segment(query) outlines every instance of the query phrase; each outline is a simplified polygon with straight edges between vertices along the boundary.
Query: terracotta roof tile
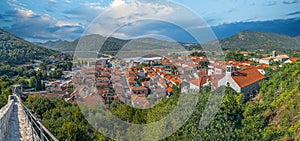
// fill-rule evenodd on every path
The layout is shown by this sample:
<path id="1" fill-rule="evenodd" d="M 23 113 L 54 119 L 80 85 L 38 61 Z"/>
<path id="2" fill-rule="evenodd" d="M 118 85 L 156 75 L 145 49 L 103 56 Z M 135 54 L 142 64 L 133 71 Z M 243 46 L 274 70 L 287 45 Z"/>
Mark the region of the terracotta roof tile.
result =
<path id="1" fill-rule="evenodd" d="M 256 67 L 258 69 L 264 69 L 271 66 L 267 65 L 269 64 L 262 64 Z"/>
<path id="2" fill-rule="evenodd" d="M 242 88 L 249 85 L 261 80 L 265 78 L 265 76 L 264 76 L 256 69 L 245 69 L 247 70 L 242 70 L 235 72 L 234 72 L 232 77 L 238 85 Z"/>
<path id="3" fill-rule="evenodd" d="M 211 76 L 203 76 L 205 77 L 201 77 L 197 79 L 196 79 L 189 82 L 197 86 L 201 87 L 205 84 L 207 83 L 207 79 L 209 79 L 211 82 L 212 77 L 211 79 Z"/>
<path id="4" fill-rule="evenodd" d="M 143 90 L 147 90 L 149 89 L 143 86 L 139 86 L 137 87 L 131 87 L 132 91 L 138 91 Z"/>
<path id="5" fill-rule="evenodd" d="M 173 90 L 170 86 L 167 90 L 170 94 Z"/>
<path id="6" fill-rule="evenodd" d="M 297 62 L 298 59 L 296 58 L 291 58 L 289 59 L 293 62 Z"/>
<path id="7" fill-rule="evenodd" d="M 171 80 L 172 82 L 176 84 L 177 83 L 181 84 L 182 82 L 182 80 L 178 77 L 173 77 Z"/>

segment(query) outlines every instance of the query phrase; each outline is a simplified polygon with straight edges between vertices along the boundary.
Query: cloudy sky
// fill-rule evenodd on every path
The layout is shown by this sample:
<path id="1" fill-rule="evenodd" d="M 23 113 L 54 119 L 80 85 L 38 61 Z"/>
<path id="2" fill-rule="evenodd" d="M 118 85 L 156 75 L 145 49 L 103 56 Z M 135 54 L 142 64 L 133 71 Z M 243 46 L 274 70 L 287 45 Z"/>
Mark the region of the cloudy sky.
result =
<path id="1" fill-rule="evenodd" d="M 99 16 L 97 20 L 101 20 L 101 24 L 108 25 L 113 23 L 114 25 L 128 24 L 128 17 L 124 20 L 116 20 L 106 16 L 100 17 L 104 13 L 110 13 L 115 18 L 121 19 L 116 15 L 133 12 L 135 16 L 164 17 L 172 17 L 173 19 L 182 20 L 188 23 L 192 23 L 192 19 L 185 18 L 188 15 L 178 14 L 176 6 L 160 1 L 153 1 L 149 4 L 145 5 L 138 4 L 130 5 L 130 4 L 139 2 L 135 0 L 9 0 L 0 3 L 0 28 L 4 29 L 30 41 L 42 41 L 62 39 L 65 40 L 73 40 L 81 36 L 95 20 L 94 19 Z M 211 1 L 203 0 L 175 0 L 173 1 L 185 7 L 201 17 L 218 33 L 227 32 L 228 29 L 221 31 L 225 25 L 230 25 L 230 30 L 237 32 L 248 28 L 235 28 L 235 25 L 251 23 L 260 23 L 260 22 L 273 24 L 272 21 L 279 21 L 280 28 L 291 28 L 284 31 L 288 32 L 295 31 L 298 32 L 290 35 L 298 34 L 299 29 L 291 29 L 295 26 L 289 26 L 283 27 L 286 23 L 281 21 L 292 21 L 293 24 L 299 23 L 300 11 L 300 0 L 215 0 Z M 121 38 L 129 38 L 132 36 L 144 35 L 141 31 L 150 33 L 145 26 L 150 30 L 157 29 L 151 34 L 165 34 L 160 32 L 168 33 L 168 31 L 162 31 L 167 28 L 164 23 L 156 24 L 149 22 L 142 27 L 136 23 L 134 28 L 125 28 L 119 31 L 115 36 Z M 107 36 L 111 32 L 109 27 L 101 27 L 104 29 L 98 33 Z M 115 10 L 115 12 L 106 12 L 112 9 L 117 9 L 123 5 L 129 5 L 121 10 Z M 225 37 L 232 33 L 219 35 Z M 183 36 L 179 38 L 185 38 Z M 260 24 L 264 26 L 265 24 Z"/>

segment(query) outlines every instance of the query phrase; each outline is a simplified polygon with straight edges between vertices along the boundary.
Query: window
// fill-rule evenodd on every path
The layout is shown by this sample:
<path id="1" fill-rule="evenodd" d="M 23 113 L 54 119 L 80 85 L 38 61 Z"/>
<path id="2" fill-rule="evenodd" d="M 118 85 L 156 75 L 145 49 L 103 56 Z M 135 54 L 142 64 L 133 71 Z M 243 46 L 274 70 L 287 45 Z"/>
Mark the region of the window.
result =
<path id="1" fill-rule="evenodd" d="M 230 85 L 229 81 L 228 83 L 227 81 L 226 84 L 229 88 Z"/>
<path id="2" fill-rule="evenodd" d="M 227 67 L 227 72 L 231 72 L 231 67 Z"/>

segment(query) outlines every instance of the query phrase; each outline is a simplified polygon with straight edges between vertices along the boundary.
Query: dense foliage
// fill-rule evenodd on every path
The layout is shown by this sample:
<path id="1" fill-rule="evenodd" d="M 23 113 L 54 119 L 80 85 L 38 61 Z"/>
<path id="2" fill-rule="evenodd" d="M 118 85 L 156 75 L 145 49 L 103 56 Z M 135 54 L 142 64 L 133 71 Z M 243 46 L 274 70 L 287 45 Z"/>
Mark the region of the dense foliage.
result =
<path id="1" fill-rule="evenodd" d="M 300 140 L 300 119 L 299 115 L 300 111 L 300 102 L 299 104 L 300 96 L 300 64 L 299 62 L 295 64 L 288 64 L 282 69 L 277 70 L 269 79 L 261 84 L 261 90 L 260 94 L 256 97 L 255 101 L 248 102 L 244 114 L 245 118 L 243 121 L 244 126 L 243 130 L 245 138 L 249 140 L 251 139 L 257 140 L 261 139 L 266 140 Z"/>
<path id="2" fill-rule="evenodd" d="M 234 50 L 236 51 L 229 51 L 226 55 L 226 61 L 234 60 L 242 62 L 245 61 L 245 58 L 243 54 L 241 54 L 239 50 Z"/>
<path id="3" fill-rule="evenodd" d="M 12 94 L 12 90 L 11 90 L 10 86 L 13 82 L 6 76 L 1 76 L 0 79 L 0 108 L 6 105 L 7 104 L 8 96 Z"/>
<path id="4" fill-rule="evenodd" d="M 36 59 L 42 59 L 51 55 L 58 56 L 62 55 L 61 53 L 35 45 L 20 38 L 14 35 L 0 29 L 0 56 L 1 64 L 8 64 L 12 65 L 17 64 L 21 64 Z"/>
<path id="5" fill-rule="evenodd" d="M 242 31 L 228 38 L 220 40 L 220 43 L 223 49 L 236 50 L 257 50 L 261 49 L 266 50 L 298 50 L 299 52 L 299 46 L 300 46 L 298 38 L 290 37 L 289 36 L 272 33 L 261 32 L 253 31 Z"/>
<path id="6" fill-rule="evenodd" d="M 33 111 L 36 116 L 41 119 L 43 123 L 47 128 L 49 130 L 60 140 L 74 141 L 91 140 L 99 140 L 98 138 L 102 137 L 105 138 L 93 129 L 87 122 L 83 116 L 78 106 L 67 102 L 61 99 L 54 99 L 42 98 L 37 95 L 32 95 L 28 97 L 25 103 L 27 107 Z"/>

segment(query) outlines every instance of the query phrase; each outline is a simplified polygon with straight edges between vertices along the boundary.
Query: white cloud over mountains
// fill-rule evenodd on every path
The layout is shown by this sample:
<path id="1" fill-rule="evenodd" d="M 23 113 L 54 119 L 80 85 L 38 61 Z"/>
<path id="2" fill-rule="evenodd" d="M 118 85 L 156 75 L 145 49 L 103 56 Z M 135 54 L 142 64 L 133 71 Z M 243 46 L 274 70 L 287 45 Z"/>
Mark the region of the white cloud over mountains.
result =
<path id="1" fill-rule="evenodd" d="M 30 10 L 15 8 L 16 12 L 15 13 L 11 13 L 10 12 L 11 16 L 15 17 L 15 23 L 11 24 L 10 31 L 14 33 L 21 33 L 21 36 L 25 37 L 27 39 L 31 40 L 38 39 L 42 40 L 55 39 L 62 38 L 66 33 L 69 35 L 64 38 L 69 37 L 68 39 L 73 39 L 79 36 L 77 34 L 83 32 L 83 26 L 78 23 L 74 23 L 66 21 L 56 19 L 46 14 L 39 14 L 35 13 L 31 10 Z"/>
<path id="2" fill-rule="evenodd" d="M 149 17 L 166 18 L 172 20 L 192 21 L 194 19 L 189 19 L 190 15 L 180 14 L 174 6 L 170 6 L 163 1 L 158 0 L 145 1 L 147 0 L 48 0 L 36 2 L 29 0 L 8 0 L 5 2 L 0 3 L 0 18 L 2 19 L 1 28 L 7 30 L 27 39 L 32 39 L 34 38 L 42 40 L 65 39 L 70 40 L 79 37 L 88 25 L 98 16 L 110 10 L 110 13 L 105 15 L 104 25 L 99 30 L 104 35 L 108 35 L 111 31 L 112 27 L 116 27 L 130 23 L 132 28 L 129 30 L 134 30 L 134 25 L 139 23 L 131 23 L 135 20 Z M 197 1 L 175 0 L 177 2 L 181 3 L 195 11 L 195 13 L 201 16 L 212 26 L 216 26 L 224 24 L 241 22 L 264 21 L 279 19 L 286 19 L 299 17 L 299 14 L 288 14 L 291 13 L 297 13 L 299 10 L 299 0 L 263 0 L 259 1 L 253 0 L 244 1 L 238 0 L 223 0 L 207 1 L 201 0 Z M 129 35 L 122 33 L 114 33 L 120 37 L 128 37 Z M 191 28 L 201 28 L 201 25 L 195 26 L 191 24 Z M 129 16 L 125 15 L 132 14 Z"/>

